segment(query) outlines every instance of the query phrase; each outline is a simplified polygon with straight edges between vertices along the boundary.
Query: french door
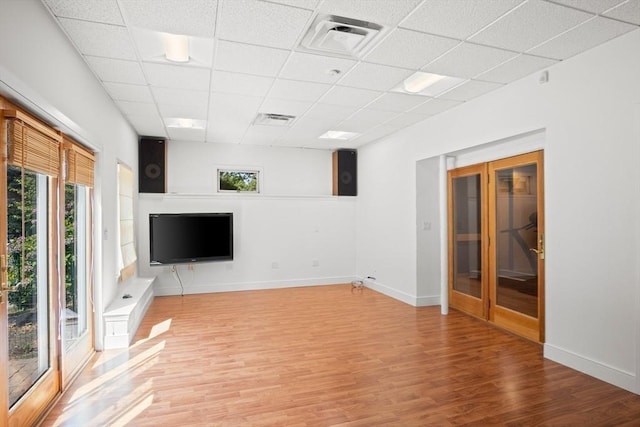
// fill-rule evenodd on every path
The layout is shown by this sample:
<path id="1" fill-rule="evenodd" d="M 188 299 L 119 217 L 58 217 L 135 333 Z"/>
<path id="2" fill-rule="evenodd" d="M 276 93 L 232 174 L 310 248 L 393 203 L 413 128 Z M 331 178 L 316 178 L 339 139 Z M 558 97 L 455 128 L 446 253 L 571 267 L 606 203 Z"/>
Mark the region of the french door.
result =
<path id="1" fill-rule="evenodd" d="M 495 324 L 534 341 L 544 342 L 544 202 L 543 179 L 543 152 L 540 151 L 449 171 L 449 300 L 451 306 Z"/>
<path id="2" fill-rule="evenodd" d="M 29 426 L 35 423 L 93 350 L 90 297 L 91 269 L 91 188 L 93 177 L 93 154 L 69 141 L 59 133 L 7 103 L 8 109 L 0 109 L 0 153 L 0 168 L 3 177 L 0 184 L 0 426 Z M 7 101 L 0 98 L 0 108 Z"/>

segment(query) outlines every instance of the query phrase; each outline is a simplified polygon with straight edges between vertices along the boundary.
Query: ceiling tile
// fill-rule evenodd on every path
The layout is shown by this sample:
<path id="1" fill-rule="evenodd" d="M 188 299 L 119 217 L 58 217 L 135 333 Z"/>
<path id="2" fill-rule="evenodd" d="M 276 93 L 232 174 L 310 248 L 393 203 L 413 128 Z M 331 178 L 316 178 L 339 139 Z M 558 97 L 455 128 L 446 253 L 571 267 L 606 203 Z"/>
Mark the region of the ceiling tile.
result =
<path id="1" fill-rule="evenodd" d="M 162 104 L 158 104 L 158 108 L 162 117 L 165 118 L 185 118 L 197 120 L 207 120 L 207 109 L 194 104 L 195 105 L 178 105 Z"/>
<path id="2" fill-rule="evenodd" d="M 320 12 L 355 19 L 372 22 L 377 24 L 384 25 L 395 26 L 412 10 L 422 1 L 420 0 L 351 0 L 347 1 L 341 0 L 325 0 L 320 7 Z"/>
<path id="3" fill-rule="evenodd" d="M 366 109 L 362 109 L 341 123 L 340 126 L 341 130 L 345 130 L 364 133 L 376 126 L 392 119 L 398 116 L 397 112 Z"/>
<path id="4" fill-rule="evenodd" d="M 268 96 L 271 98 L 292 100 L 313 102 L 317 101 L 320 97 L 326 93 L 331 86 L 323 84 L 282 79 L 277 79 L 272 86 Z"/>
<path id="5" fill-rule="evenodd" d="M 303 31 L 312 13 L 307 10 L 253 0 L 236 0 L 222 3 L 218 32 L 217 36 L 222 39 L 249 43 L 273 47 L 285 48 L 289 49 L 293 47 Z"/>
<path id="6" fill-rule="evenodd" d="M 320 100 L 320 102 L 327 104 L 358 107 L 362 107 L 375 99 L 382 94 L 382 92 L 363 89 L 354 88 L 339 86 L 333 86 Z"/>
<path id="7" fill-rule="evenodd" d="M 640 0 L 630 0 L 627 2 L 622 4 L 608 12 L 604 14 L 605 16 L 625 21 L 636 25 L 640 25 Z"/>
<path id="8" fill-rule="evenodd" d="M 278 99 L 267 97 L 259 110 L 262 113 L 270 113 L 292 115 L 297 117 L 300 116 L 306 112 L 312 104 L 311 102 L 298 101 Z"/>
<path id="9" fill-rule="evenodd" d="M 232 126 L 248 126 L 254 119 L 263 100 L 262 97 L 247 96 L 234 94 L 213 93 L 210 100 L 209 109 L 209 115 L 208 120 L 209 124 L 213 123 L 220 124 L 225 123 Z"/>
<path id="10" fill-rule="evenodd" d="M 378 63 L 414 69 L 417 69 L 427 64 L 439 56 L 460 43 L 459 41 L 404 29 L 396 29 L 379 45 L 372 50 L 364 59 L 368 62 Z"/>
<path id="11" fill-rule="evenodd" d="M 338 82 L 342 86 L 347 86 L 365 89 L 384 91 L 389 90 L 399 84 L 404 79 L 414 72 L 404 69 L 369 63 L 359 63 L 342 79 Z"/>
<path id="12" fill-rule="evenodd" d="M 549 67 L 557 62 L 556 60 L 523 54 L 501 65 L 478 76 L 481 80 L 492 82 L 507 84 L 514 81 L 529 75 L 537 71 Z"/>
<path id="13" fill-rule="evenodd" d="M 266 96 L 274 80 L 273 78 L 221 71 L 217 70 L 213 72 L 211 86 L 211 92 L 231 93 L 258 96 Z"/>
<path id="14" fill-rule="evenodd" d="M 214 68 L 219 70 L 273 77 L 277 76 L 289 56 L 289 51 L 230 42 L 223 41 L 219 41 L 217 45 Z"/>
<path id="15" fill-rule="evenodd" d="M 475 0 L 456 1 L 446 0 L 432 0 L 424 3 L 399 25 L 402 27 L 464 40 L 498 18 L 509 10 L 521 3 L 524 0 L 505 0 L 497 1 Z"/>
<path id="16" fill-rule="evenodd" d="M 116 0 L 43 0 L 50 8 L 54 15 L 61 17 L 71 18 L 115 25 L 124 25 L 118 4 Z"/>
<path id="17" fill-rule="evenodd" d="M 277 3 L 285 5 L 303 8 L 313 10 L 316 8 L 320 0 L 266 0 L 273 3 Z"/>
<path id="18" fill-rule="evenodd" d="M 156 86 L 168 88 L 209 91 L 210 73 L 209 69 L 149 63 L 145 63 L 143 66 L 149 82 L 152 86 Z"/>
<path id="19" fill-rule="evenodd" d="M 385 126 L 394 127 L 397 129 L 409 126 L 422 121 L 426 119 L 428 115 L 419 114 L 413 113 L 406 113 L 399 116 L 385 123 Z"/>
<path id="20" fill-rule="evenodd" d="M 125 27 L 64 18 L 60 18 L 59 21 L 69 36 L 82 54 L 120 59 L 126 59 L 135 60 L 137 58 L 133 44 Z"/>
<path id="21" fill-rule="evenodd" d="M 554 2 L 563 4 L 574 8 L 583 10 L 589 12 L 599 14 L 619 4 L 625 0 L 554 0 Z"/>
<path id="22" fill-rule="evenodd" d="M 145 103 L 126 101 L 116 101 L 116 103 L 120 109 L 126 115 L 139 115 L 143 116 L 145 115 L 150 116 L 157 115 L 158 110 L 155 103 Z"/>
<path id="23" fill-rule="evenodd" d="M 180 89 L 174 89 L 158 87 L 152 87 L 151 91 L 156 102 L 160 104 L 171 105 L 196 106 L 206 111 L 208 107 L 209 97 L 209 93 L 205 91 L 188 90 Z"/>
<path id="24" fill-rule="evenodd" d="M 516 56 L 516 53 L 500 49 L 494 48 L 468 43 L 464 43 L 423 68 L 423 70 L 433 73 L 454 77 L 471 78 L 491 68 Z"/>
<path id="25" fill-rule="evenodd" d="M 148 87 L 143 85 L 137 85 L 117 83 L 108 82 L 104 82 L 103 85 L 109 94 L 114 100 L 153 103 L 154 100 Z"/>
<path id="26" fill-rule="evenodd" d="M 175 34 L 189 35 L 213 38 L 215 34 L 215 27 L 217 7 L 217 1 L 213 0 L 118 0 L 123 7 L 123 11 L 127 22 L 130 26 Z"/>
<path id="27" fill-rule="evenodd" d="M 272 142 L 282 137 L 289 129 L 288 127 L 255 125 L 249 127 L 243 137 L 241 143 L 244 144 L 267 145 L 272 145 Z"/>
<path id="28" fill-rule="evenodd" d="M 352 144 L 349 146 L 352 148 L 356 148 L 363 145 L 367 143 L 373 142 L 391 134 L 397 131 L 398 129 L 397 127 L 384 124 L 371 129 L 356 139 L 352 141 L 347 141 Z"/>
<path id="29" fill-rule="evenodd" d="M 206 141 L 216 143 L 227 143 L 238 144 L 240 143 L 245 132 L 249 125 L 248 122 L 242 125 L 238 124 L 231 124 L 227 122 L 218 121 L 214 122 L 209 122 L 208 125 L 206 135 Z"/>
<path id="30" fill-rule="evenodd" d="M 126 117 L 140 136 L 146 136 L 167 137 L 164 125 L 158 114 L 149 116 L 145 115 L 127 115 Z"/>
<path id="31" fill-rule="evenodd" d="M 597 17 L 531 50 L 530 53 L 551 58 L 560 59 L 564 59 L 568 58 L 627 32 L 637 29 L 634 25 L 602 17 Z"/>
<path id="32" fill-rule="evenodd" d="M 138 62 L 97 57 L 87 56 L 85 58 L 90 67 L 96 74 L 101 81 L 106 82 L 112 82 L 145 85 L 147 83 L 143 72 Z"/>
<path id="33" fill-rule="evenodd" d="M 442 95 L 442 100 L 446 100 L 467 101 L 474 98 L 499 88 L 504 85 L 495 83 L 476 80 L 471 80 L 461 85 Z"/>
<path id="34" fill-rule="evenodd" d="M 459 101 L 450 100 L 446 99 L 437 98 L 435 99 L 431 99 L 427 102 L 410 111 L 410 114 L 418 114 L 424 116 L 429 116 L 437 114 L 461 104 L 463 102 Z M 402 118 L 398 118 L 397 120 L 402 120 Z"/>
<path id="35" fill-rule="evenodd" d="M 134 29 L 130 32 L 138 48 L 139 55 L 143 61 L 156 62 L 168 64 L 177 64 L 167 59 L 165 55 L 164 42 L 164 36 L 166 33 L 143 29 Z M 200 37 L 188 36 L 189 50 L 189 62 L 184 66 L 192 66 L 211 67 L 213 60 L 214 40 Z"/>
<path id="36" fill-rule="evenodd" d="M 180 128 L 166 128 L 170 139 L 174 141 L 182 141 L 205 142 L 206 129 Z"/>
<path id="37" fill-rule="evenodd" d="M 321 127 L 324 126 L 337 124 L 340 121 L 356 112 L 359 108 L 351 106 L 332 105 L 321 103 L 316 103 L 304 114 L 304 119 L 319 123 Z"/>
<path id="38" fill-rule="evenodd" d="M 356 64 L 356 61 L 347 59 L 318 55 L 296 52 L 294 52 L 289 59 L 279 75 L 283 78 L 332 84 L 336 82 Z M 340 74 L 332 74 L 329 70 L 339 70 Z"/>
<path id="39" fill-rule="evenodd" d="M 539 0 L 530 0 L 476 35 L 471 37 L 471 41 L 492 46 L 523 52 L 585 21 L 594 15 L 588 13 Z"/>
<path id="40" fill-rule="evenodd" d="M 412 95 L 397 93 L 386 93 L 367 106 L 367 109 L 401 112 L 409 110 L 425 102 L 427 98 L 423 96 Z"/>

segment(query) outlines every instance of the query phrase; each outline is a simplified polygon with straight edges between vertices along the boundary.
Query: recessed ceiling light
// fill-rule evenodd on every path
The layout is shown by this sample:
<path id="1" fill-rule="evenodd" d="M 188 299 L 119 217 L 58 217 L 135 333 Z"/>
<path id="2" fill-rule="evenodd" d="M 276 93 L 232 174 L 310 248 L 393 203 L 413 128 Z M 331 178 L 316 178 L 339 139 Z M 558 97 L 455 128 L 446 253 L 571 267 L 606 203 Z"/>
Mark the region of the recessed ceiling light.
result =
<path id="1" fill-rule="evenodd" d="M 164 120 L 167 127 L 171 128 L 194 129 L 205 129 L 207 123 L 203 120 L 198 120 L 186 118 L 166 118 Z"/>
<path id="2" fill-rule="evenodd" d="M 164 38 L 164 42 L 165 56 L 169 61 L 182 63 L 189 62 L 189 41 L 188 36 L 165 33 Z"/>
<path id="3" fill-rule="evenodd" d="M 345 140 L 350 140 L 358 137 L 362 134 L 359 133 L 343 131 L 334 131 L 330 130 L 323 134 L 318 138 L 322 139 Z"/>
<path id="4" fill-rule="evenodd" d="M 392 91 L 417 95 L 432 96 L 436 96 L 466 81 L 465 79 L 418 71 L 407 78 L 397 87 L 391 90 Z"/>

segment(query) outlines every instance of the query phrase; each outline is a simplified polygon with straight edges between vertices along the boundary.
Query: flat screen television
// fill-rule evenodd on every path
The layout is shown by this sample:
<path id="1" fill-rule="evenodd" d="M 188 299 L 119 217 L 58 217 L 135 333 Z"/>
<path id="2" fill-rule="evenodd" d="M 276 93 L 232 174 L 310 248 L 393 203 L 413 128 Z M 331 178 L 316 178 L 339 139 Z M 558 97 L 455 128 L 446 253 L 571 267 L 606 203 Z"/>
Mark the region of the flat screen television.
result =
<path id="1" fill-rule="evenodd" d="M 233 213 L 190 213 L 168 214 L 149 214 L 150 240 L 150 264 L 155 265 L 233 260 Z"/>

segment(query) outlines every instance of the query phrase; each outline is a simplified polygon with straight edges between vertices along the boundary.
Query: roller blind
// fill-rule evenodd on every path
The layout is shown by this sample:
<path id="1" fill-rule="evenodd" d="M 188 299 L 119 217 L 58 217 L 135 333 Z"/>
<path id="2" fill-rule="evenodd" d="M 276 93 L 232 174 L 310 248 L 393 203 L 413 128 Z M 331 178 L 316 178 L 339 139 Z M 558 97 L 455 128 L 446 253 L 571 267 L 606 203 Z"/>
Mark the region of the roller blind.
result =
<path id="1" fill-rule="evenodd" d="M 62 136 L 54 130 L 17 111 L 5 111 L 4 114 L 7 119 L 8 163 L 32 171 L 52 176 L 58 176 L 60 172 L 60 147 L 62 140 Z"/>
<path id="2" fill-rule="evenodd" d="M 93 187 L 94 177 L 94 171 L 95 157 L 93 153 L 84 147 L 74 141 L 65 135 L 63 138 L 63 148 L 64 152 L 66 169 L 65 174 L 65 182 L 70 183 L 83 185 L 87 187 Z"/>
<path id="3" fill-rule="evenodd" d="M 133 200 L 133 175 L 132 170 L 122 164 L 118 164 L 118 191 L 119 219 L 120 227 L 118 236 L 120 249 L 118 260 L 121 282 L 132 276 L 135 272 L 135 263 L 137 259 L 134 238 L 134 223 Z"/>

